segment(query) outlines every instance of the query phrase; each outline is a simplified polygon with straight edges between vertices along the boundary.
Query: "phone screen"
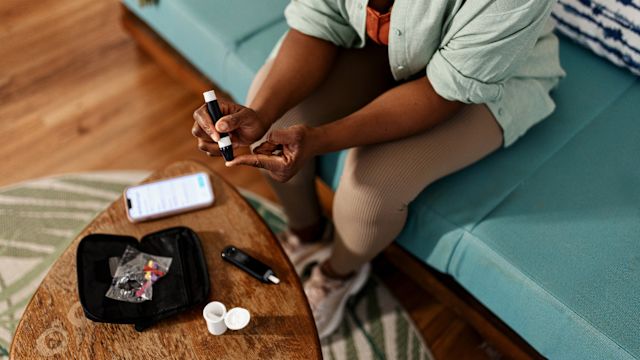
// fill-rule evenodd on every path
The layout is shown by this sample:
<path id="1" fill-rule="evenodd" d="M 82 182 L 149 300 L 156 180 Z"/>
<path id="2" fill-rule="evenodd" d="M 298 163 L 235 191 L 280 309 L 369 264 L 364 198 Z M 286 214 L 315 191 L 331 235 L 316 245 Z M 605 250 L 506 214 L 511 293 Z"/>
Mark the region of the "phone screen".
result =
<path id="1" fill-rule="evenodd" d="M 134 221 L 156 218 L 163 216 L 196 209 L 208 206 L 212 204 L 214 199 L 209 177 L 206 173 L 197 173 L 189 175 L 172 178 L 131 187 L 126 190 L 125 197 L 129 217 Z"/>

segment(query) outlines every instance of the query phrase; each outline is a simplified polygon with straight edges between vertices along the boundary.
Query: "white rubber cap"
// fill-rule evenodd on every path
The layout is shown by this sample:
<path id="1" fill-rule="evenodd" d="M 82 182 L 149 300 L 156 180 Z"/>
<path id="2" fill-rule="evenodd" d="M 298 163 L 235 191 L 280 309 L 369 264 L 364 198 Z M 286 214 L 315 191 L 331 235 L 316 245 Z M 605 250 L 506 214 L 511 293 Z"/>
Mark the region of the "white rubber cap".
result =
<path id="1" fill-rule="evenodd" d="M 212 101 L 217 100 L 217 98 L 214 90 L 210 90 L 203 93 L 204 99 L 207 103 Z"/>
<path id="2" fill-rule="evenodd" d="M 221 148 L 227 147 L 232 145 L 231 141 L 229 136 L 226 136 L 222 138 L 218 141 L 218 145 L 220 149 Z"/>
<path id="3" fill-rule="evenodd" d="M 250 314 L 248 310 L 240 307 L 236 307 L 229 310 L 224 317 L 224 321 L 228 329 L 235 330 L 239 330 L 247 326 L 250 320 Z"/>

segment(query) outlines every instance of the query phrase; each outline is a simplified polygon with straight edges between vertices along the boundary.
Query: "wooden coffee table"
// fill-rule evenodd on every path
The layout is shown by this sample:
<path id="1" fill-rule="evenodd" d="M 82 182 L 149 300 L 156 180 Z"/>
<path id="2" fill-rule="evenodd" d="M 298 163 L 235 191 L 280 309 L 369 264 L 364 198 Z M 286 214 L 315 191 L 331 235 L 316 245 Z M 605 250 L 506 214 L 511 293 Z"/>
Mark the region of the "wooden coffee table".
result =
<path id="1" fill-rule="evenodd" d="M 47 274 L 28 306 L 17 328 L 10 352 L 12 359 L 29 359 L 51 357 L 65 359 L 136 358 L 159 359 L 171 358 L 186 359 L 321 359 L 321 349 L 313 318 L 298 277 L 273 235 L 264 222 L 234 188 L 204 166 L 193 162 L 179 162 L 155 173 L 146 180 L 153 180 L 201 171 L 209 172 L 216 198 L 214 206 L 198 211 L 140 224 L 131 224 L 126 217 L 121 197 L 94 220 L 71 244 Z M 77 295 L 76 260 L 76 249 L 81 237 L 91 233 L 127 234 L 140 238 L 144 235 L 162 229 L 179 225 L 190 227 L 200 236 L 209 271 L 211 290 L 209 299 L 223 302 L 228 308 L 240 306 L 251 311 L 251 321 L 247 327 L 239 331 L 228 330 L 223 336 L 209 335 L 202 314 L 204 303 L 185 312 L 162 321 L 143 332 L 136 332 L 132 325 L 95 323 L 85 318 Z M 269 264 L 281 280 L 279 285 L 265 285 L 220 258 L 221 250 L 231 243 Z"/>

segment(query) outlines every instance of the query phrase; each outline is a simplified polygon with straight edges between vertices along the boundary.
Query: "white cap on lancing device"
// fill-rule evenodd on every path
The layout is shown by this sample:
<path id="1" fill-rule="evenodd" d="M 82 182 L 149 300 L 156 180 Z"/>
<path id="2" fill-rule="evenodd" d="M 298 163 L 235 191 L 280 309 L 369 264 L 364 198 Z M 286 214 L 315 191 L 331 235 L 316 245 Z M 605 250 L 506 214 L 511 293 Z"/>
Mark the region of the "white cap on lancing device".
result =
<path id="1" fill-rule="evenodd" d="M 214 90 L 210 90 L 203 93 L 203 94 L 205 102 L 210 102 L 218 99 L 217 98 L 217 97 Z"/>

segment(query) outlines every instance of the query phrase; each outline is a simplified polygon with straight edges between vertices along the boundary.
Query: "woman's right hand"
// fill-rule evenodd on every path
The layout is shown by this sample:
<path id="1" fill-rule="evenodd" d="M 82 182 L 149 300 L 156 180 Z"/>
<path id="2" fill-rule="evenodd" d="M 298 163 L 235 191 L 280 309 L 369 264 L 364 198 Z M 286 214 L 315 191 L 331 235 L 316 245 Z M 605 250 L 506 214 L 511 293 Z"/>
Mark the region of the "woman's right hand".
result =
<path id="1" fill-rule="evenodd" d="M 263 137 L 270 127 L 269 122 L 259 116 L 254 110 L 223 99 L 218 99 L 218 104 L 223 115 L 214 126 L 213 121 L 209 115 L 205 104 L 194 111 L 193 116 L 195 121 L 192 129 L 192 133 L 198 140 L 198 148 L 210 156 L 221 156 L 217 143 L 219 141 L 221 132 L 230 133 L 232 142 L 234 148 L 250 145 Z"/>

